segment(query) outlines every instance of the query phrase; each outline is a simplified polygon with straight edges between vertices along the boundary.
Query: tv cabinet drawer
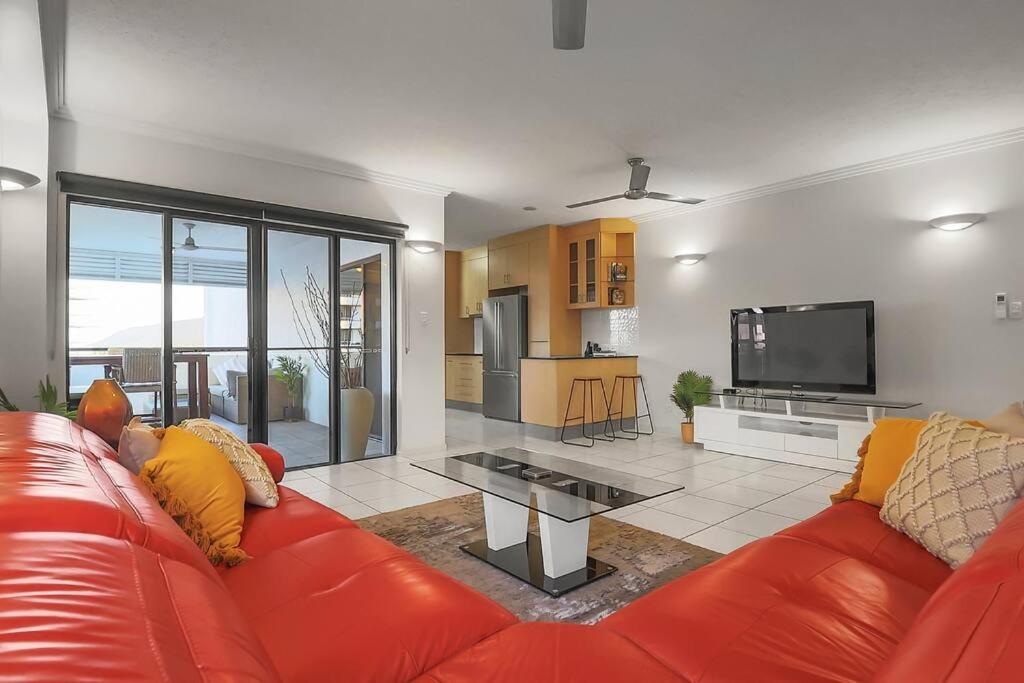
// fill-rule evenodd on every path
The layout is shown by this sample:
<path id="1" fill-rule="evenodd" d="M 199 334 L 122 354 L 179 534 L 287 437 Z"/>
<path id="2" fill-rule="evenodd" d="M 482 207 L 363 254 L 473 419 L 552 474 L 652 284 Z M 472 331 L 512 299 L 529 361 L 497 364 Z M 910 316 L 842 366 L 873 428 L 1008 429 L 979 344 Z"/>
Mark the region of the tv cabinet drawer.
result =
<path id="1" fill-rule="evenodd" d="M 779 450 L 785 450 L 785 435 L 777 432 L 752 429 L 747 429 L 741 427 L 737 429 L 737 442 L 741 444 L 761 447 Z"/>
<path id="2" fill-rule="evenodd" d="M 838 452 L 838 443 L 836 439 L 825 438 L 795 434 L 785 434 L 785 450 L 787 451 L 822 457 L 837 458 Z"/>
<path id="3" fill-rule="evenodd" d="M 723 413 L 713 409 L 696 409 L 694 421 L 695 441 L 701 442 L 708 441 L 734 442 L 736 440 L 738 419 L 735 414 Z"/>

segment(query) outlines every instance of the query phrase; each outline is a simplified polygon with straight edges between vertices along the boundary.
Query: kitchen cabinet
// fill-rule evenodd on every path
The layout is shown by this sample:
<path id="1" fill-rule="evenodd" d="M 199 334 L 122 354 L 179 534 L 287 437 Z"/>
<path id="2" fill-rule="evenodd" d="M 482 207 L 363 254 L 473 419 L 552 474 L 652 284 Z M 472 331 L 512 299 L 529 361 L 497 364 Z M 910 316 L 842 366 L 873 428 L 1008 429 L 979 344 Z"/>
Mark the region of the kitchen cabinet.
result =
<path id="1" fill-rule="evenodd" d="M 475 355 L 447 355 L 446 360 L 445 391 L 445 400 L 465 403 L 482 404 L 483 370 L 482 357 Z"/>
<path id="2" fill-rule="evenodd" d="M 487 265 L 488 271 L 488 289 L 498 289 L 510 287 L 528 286 L 530 271 L 530 255 L 528 243 L 517 243 L 506 246 L 501 246 L 489 248 Z"/>
<path id="3" fill-rule="evenodd" d="M 635 269 L 635 224 L 627 219 L 599 219 L 563 228 L 562 240 L 564 245 L 561 261 L 566 283 L 563 300 L 568 308 L 573 309 L 630 307 L 635 305 L 634 287 Z"/>
<path id="4" fill-rule="evenodd" d="M 486 246 L 462 251 L 460 286 L 460 303 L 459 314 L 462 319 L 482 315 L 483 309 L 483 301 L 488 297 L 488 284 L 487 280 L 488 264 L 488 254 Z"/>

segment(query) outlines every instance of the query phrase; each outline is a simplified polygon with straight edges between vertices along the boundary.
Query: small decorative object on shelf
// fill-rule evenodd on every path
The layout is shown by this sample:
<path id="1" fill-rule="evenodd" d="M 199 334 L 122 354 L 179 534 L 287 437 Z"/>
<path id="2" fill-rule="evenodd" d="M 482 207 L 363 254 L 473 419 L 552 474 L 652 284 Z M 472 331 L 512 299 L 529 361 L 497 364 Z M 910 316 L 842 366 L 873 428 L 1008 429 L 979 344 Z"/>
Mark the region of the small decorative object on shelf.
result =
<path id="1" fill-rule="evenodd" d="M 77 412 L 77 423 L 96 434 L 113 447 L 117 447 L 122 428 L 132 419 L 132 408 L 129 399 L 118 383 L 111 379 L 96 379 L 80 400 Z"/>
<path id="2" fill-rule="evenodd" d="M 615 282 L 626 281 L 628 278 L 627 266 L 623 263 L 619 262 L 612 262 L 609 266 L 609 280 Z"/>
<path id="3" fill-rule="evenodd" d="M 625 305 L 625 292 L 622 288 L 610 287 L 608 295 L 609 303 L 613 305 Z"/>

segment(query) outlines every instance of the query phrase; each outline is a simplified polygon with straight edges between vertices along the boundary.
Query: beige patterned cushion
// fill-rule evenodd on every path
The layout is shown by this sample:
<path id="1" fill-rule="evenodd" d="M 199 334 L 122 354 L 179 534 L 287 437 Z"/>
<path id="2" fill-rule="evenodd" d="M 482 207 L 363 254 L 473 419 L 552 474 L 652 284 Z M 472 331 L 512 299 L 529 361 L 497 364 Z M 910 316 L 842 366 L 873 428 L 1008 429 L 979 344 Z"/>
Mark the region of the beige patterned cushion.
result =
<path id="1" fill-rule="evenodd" d="M 904 533 L 954 568 L 960 567 L 977 550 L 1016 502 L 1024 484 L 1024 440 L 977 427 L 946 413 L 934 413 L 920 434 L 915 454 L 906 462 L 895 484 L 888 490 L 880 514 L 883 521 Z"/>
<path id="2" fill-rule="evenodd" d="M 228 429 L 207 419 L 190 419 L 183 422 L 178 426 L 215 446 L 225 455 L 244 483 L 247 503 L 268 508 L 275 508 L 280 500 L 277 486 L 263 459 L 247 444 Z"/>

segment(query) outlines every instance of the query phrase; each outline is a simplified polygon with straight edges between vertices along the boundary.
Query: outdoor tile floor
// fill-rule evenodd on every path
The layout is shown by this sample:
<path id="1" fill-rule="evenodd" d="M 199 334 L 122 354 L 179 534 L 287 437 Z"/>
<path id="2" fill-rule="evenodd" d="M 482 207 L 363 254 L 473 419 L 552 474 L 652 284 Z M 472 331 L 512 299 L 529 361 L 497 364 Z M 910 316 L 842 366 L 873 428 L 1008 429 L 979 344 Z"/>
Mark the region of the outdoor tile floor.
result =
<path id="1" fill-rule="evenodd" d="M 717 453 L 682 444 L 677 433 L 597 445 L 590 450 L 524 436 L 522 425 L 486 419 L 474 413 L 447 410 L 447 450 L 400 457 L 387 457 L 288 472 L 283 483 L 355 519 L 473 492 L 471 488 L 412 467 L 414 461 L 510 446 L 526 448 L 683 485 L 687 489 L 606 514 L 610 517 L 720 552 L 728 552 L 812 516 L 829 505 L 828 495 L 842 487 L 849 475 L 826 470 Z M 294 450 L 303 448 L 302 444 L 289 446 Z"/>

